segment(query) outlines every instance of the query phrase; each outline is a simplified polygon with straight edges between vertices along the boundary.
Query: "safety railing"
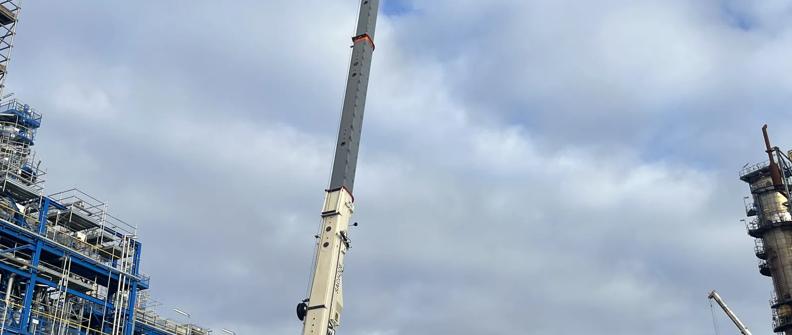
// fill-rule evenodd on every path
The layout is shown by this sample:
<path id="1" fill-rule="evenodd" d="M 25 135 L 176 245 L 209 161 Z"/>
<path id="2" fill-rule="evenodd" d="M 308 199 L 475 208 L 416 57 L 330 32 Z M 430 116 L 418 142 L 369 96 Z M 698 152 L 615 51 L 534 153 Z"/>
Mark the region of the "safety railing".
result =
<path id="1" fill-rule="evenodd" d="M 38 163 L 33 164 L 34 155 L 25 156 L 21 154 L 9 152 L 13 150 L 3 145 L 4 139 L 0 136 L 0 176 L 4 180 L 10 180 L 17 181 L 26 187 L 30 187 L 32 192 L 37 195 L 42 191 L 45 178 L 46 172 Z"/>
<path id="2" fill-rule="evenodd" d="M 758 259 L 758 266 L 759 272 L 763 275 L 767 276 L 771 276 L 771 272 L 769 264 L 766 260 L 762 259 Z"/>
<path id="3" fill-rule="evenodd" d="M 792 316 L 788 315 L 783 315 L 783 316 L 779 314 L 778 310 L 773 309 L 772 316 L 772 322 L 775 333 L 792 327 Z"/>
<path id="4" fill-rule="evenodd" d="M 108 213 L 108 205 L 102 201 L 78 189 L 74 188 L 49 195 L 49 197 L 65 207 L 72 213 L 81 214 L 96 221 L 97 224 L 106 230 L 119 233 L 122 235 L 135 235 L 137 231 L 137 227 L 122 220 Z"/>
<path id="5" fill-rule="evenodd" d="M 772 292 L 769 301 L 771 307 L 775 309 L 783 305 L 792 303 L 792 295 L 787 294 L 785 297 L 778 297 L 775 292 Z"/>
<path id="6" fill-rule="evenodd" d="M 766 251 L 764 243 L 762 239 L 758 238 L 754 240 L 755 244 L 755 254 L 758 257 L 764 258 L 766 255 Z"/>
<path id="7" fill-rule="evenodd" d="M 105 319 L 101 322 L 94 322 L 92 328 L 90 316 L 94 310 L 104 312 L 101 306 L 81 299 L 76 296 L 67 293 L 66 288 L 75 288 L 77 281 L 90 281 L 70 273 L 68 262 L 61 266 L 41 262 L 39 268 L 41 276 L 46 277 L 57 272 L 62 272 L 63 274 L 60 280 L 51 278 L 58 285 L 53 290 L 49 291 L 44 295 L 38 296 L 31 306 L 31 319 L 32 323 L 29 330 L 31 334 L 52 334 L 61 333 L 51 331 L 54 327 L 86 330 L 92 330 L 91 334 L 111 334 L 100 331 L 115 325 L 115 329 L 122 329 L 125 325 L 120 317 L 114 320 Z M 18 325 L 19 313 L 22 309 L 22 298 L 12 295 L 9 299 L 10 312 L 16 313 L 16 322 Z M 105 287 L 99 286 L 95 291 L 86 292 L 86 294 L 110 304 L 110 297 L 106 294 L 110 291 Z M 72 313 L 71 308 L 89 306 L 91 311 L 82 310 L 78 313 Z M 5 312 L 4 300 L 0 299 L 0 305 Z M 12 315 L 6 314 L 4 318 L 11 319 Z M 127 295 L 128 291 L 116 294 Z M 121 308 L 123 312 L 127 308 Z"/>
<path id="8" fill-rule="evenodd" d="M 16 100 L 11 100 L 3 103 L 0 107 L 0 136 L 7 140 L 4 144 L 28 150 L 34 144 L 37 131 L 41 124 L 41 115 L 27 105 L 23 104 Z"/>
<path id="9" fill-rule="evenodd" d="M 758 230 L 760 227 L 760 220 L 757 218 L 752 219 L 744 220 L 746 228 L 749 232 Z"/>
<path id="10" fill-rule="evenodd" d="M 760 170 L 767 168 L 769 165 L 769 161 L 764 161 L 758 163 L 747 166 L 740 170 L 739 175 L 741 178 Z"/>
<path id="11" fill-rule="evenodd" d="M 746 201 L 744 205 L 745 207 L 746 216 L 750 217 L 752 216 L 756 216 L 758 211 L 758 210 L 754 202 L 750 201 Z"/>
<path id="12" fill-rule="evenodd" d="M 31 107 L 27 104 L 23 103 L 17 99 L 11 99 L 2 102 L 0 105 L 0 114 L 6 114 L 15 116 L 19 119 L 18 123 L 23 126 L 34 128 L 38 128 L 41 124 L 42 116 L 36 109 Z"/>
<path id="13" fill-rule="evenodd" d="M 751 217 L 741 220 L 745 222 L 746 229 L 750 235 L 757 238 L 761 237 L 762 231 L 787 224 L 792 224 L 792 215 L 786 208 L 781 210 L 773 211 L 765 211 L 761 212 L 755 217 Z"/>
<path id="14" fill-rule="evenodd" d="M 179 335 L 206 335 L 211 334 L 211 330 L 192 324 L 186 324 L 178 323 L 172 320 L 160 317 L 155 311 L 140 308 L 136 310 L 136 321 L 154 328 L 167 332 L 168 334 Z"/>
<path id="15" fill-rule="evenodd" d="M 37 269 L 40 276 L 54 282 L 67 282 L 76 287 L 81 287 L 80 291 L 88 292 L 86 294 L 93 296 L 99 299 L 103 299 L 106 297 L 97 293 L 100 284 L 90 279 L 64 269 L 64 265 L 53 264 L 43 260 L 39 260 Z M 17 246 L 11 247 L 3 244 L 2 248 L 5 250 L 15 250 L 11 252 L 0 254 L 0 261 L 16 267 L 28 267 L 32 265 L 32 250 L 28 249 L 21 249 Z"/>
<path id="16" fill-rule="evenodd" d="M 75 232 L 63 227 L 48 221 L 48 227 L 44 237 L 64 247 L 110 268 L 114 268 L 127 273 L 131 272 L 131 262 L 117 262 L 117 260 L 134 257 L 134 236 L 124 236 L 106 240 L 102 243 L 98 243 L 88 240 L 88 235 L 84 232 Z M 20 212 L 18 208 L 14 208 L 0 199 L 0 214 L 7 214 L 7 218 L 0 215 L 0 219 L 11 225 L 27 230 L 37 235 L 38 220 L 36 216 Z M 14 220 L 8 220 L 15 215 L 19 215 L 27 220 L 27 226 L 21 226 L 14 223 Z M 150 280 L 148 276 L 139 274 L 138 278 L 144 285 L 148 285 Z M 132 245 L 128 251 L 124 249 L 124 245 Z"/>
<path id="17" fill-rule="evenodd" d="M 94 216 L 98 219 L 101 219 L 105 212 L 106 208 L 106 204 L 100 200 L 78 189 L 74 188 L 55 193 L 49 195 L 49 198 L 68 208 L 85 214 L 89 216 Z"/>
<path id="18" fill-rule="evenodd" d="M 31 320 L 35 320 L 34 329 L 28 330 L 33 334 L 49 335 L 62 333 L 57 330 L 62 330 L 64 334 L 71 334 L 66 330 L 76 330 L 91 334 L 104 335 L 113 335 L 104 331 L 101 323 L 90 326 L 84 325 L 90 320 L 80 320 L 70 317 L 66 317 L 54 314 L 48 310 L 51 306 L 40 304 L 36 304 L 31 310 Z M 21 309 L 22 306 L 18 304 L 11 304 L 15 307 Z"/>

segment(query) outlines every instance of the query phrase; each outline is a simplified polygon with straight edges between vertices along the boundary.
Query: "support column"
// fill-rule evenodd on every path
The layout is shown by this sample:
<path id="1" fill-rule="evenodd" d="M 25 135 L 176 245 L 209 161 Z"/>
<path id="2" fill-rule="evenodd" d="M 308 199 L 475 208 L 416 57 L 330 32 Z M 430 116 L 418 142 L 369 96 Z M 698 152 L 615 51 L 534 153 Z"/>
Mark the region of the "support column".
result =
<path id="1" fill-rule="evenodd" d="M 33 297 L 37 280 L 38 267 L 40 262 L 40 258 L 43 246 L 43 240 L 39 237 L 37 237 L 35 248 L 31 262 L 31 266 L 29 270 L 31 275 L 28 281 L 25 293 L 23 307 L 20 320 L 20 331 L 26 334 L 29 333 L 30 320 L 32 311 L 32 307 Z M 50 199 L 44 196 L 39 213 L 39 224 L 37 233 L 42 236 L 46 236 L 46 225 L 47 215 L 50 205 Z"/>
<path id="2" fill-rule="evenodd" d="M 124 333 L 126 335 L 131 335 L 134 333 L 135 321 L 135 310 L 139 286 L 139 279 L 132 279 L 129 295 L 129 304 L 127 312 L 127 320 Z M 135 242 L 134 251 L 132 273 L 136 278 L 139 278 L 140 274 L 139 268 L 141 255 L 142 244 L 139 242 Z"/>

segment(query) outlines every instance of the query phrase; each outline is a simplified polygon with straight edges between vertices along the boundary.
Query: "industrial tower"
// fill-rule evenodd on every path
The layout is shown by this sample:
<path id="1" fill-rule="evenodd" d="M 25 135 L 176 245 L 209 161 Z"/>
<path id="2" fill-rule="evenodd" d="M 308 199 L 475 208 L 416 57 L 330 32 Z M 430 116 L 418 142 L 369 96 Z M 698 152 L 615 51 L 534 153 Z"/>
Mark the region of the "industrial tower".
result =
<path id="1" fill-rule="evenodd" d="M 191 324 L 181 324 L 161 318 L 147 307 L 145 290 L 149 289 L 149 278 L 140 272 L 142 244 L 137 240 L 137 228 L 111 215 L 106 204 L 76 189 L 45 195 L 43 186 L 45 174 L 32 149 L 43 117 L 33 108 L 15 99 L 0 101 L 0 334 L 49 335 L 207 335 L 209 331 Z M 20 8 L 16 0 L 0 0 L 0 91 L 4 85 Z"/>
<path id="2" fill-rule="evenodd" d="M 342 276 L 344 269 L 344 258 L 350 247 L 349 222 L 354 209 L 353 189 L 372 57 L 375 48 L 374 37 L 379 5 L 379 0 L 361 0 L 356 36 L 352 37 L 353 47 L 347 83 L 330 184 L 326 191 L 325 200 L 321 215 L 322 219 L 321 231 L 316 237 L 316 251 L 309 297 L 298 305 L 297 311 L 299 319 L 304 322 L 303 335 L 333 335 L 340 324 L 340 317 L 343 309 L 342 290 Z"/>
<path id="3" fill-rule="evenodd" d="M 772 278 L 774 293 L 771 300 L 773 327 L 775 332 L 788 335 L 792 335 L 792 216 L 790 212 L 790 186 L 792 174 L 792 162 L 787 155 L 771 145 L 766 124 L 763 133 L 768 161 L 747 167 L 740 172 L 740 179 L 749 184 L 752 197 L 747 197 L 745 206 L 747 218 L 746 223 L 748 234 L 755 238 L 755 254 L 759 259 L 759 273 Z"/>

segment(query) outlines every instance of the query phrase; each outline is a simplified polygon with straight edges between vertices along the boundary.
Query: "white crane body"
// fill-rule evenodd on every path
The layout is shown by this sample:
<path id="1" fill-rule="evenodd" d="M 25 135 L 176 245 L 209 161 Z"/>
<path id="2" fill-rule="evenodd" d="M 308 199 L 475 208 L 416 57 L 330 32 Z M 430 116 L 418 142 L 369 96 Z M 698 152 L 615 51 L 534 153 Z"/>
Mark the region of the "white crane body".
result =
<path id="1" fill-rule="evenodd" d="M 715 301 L 727 315 L 735 325 L 740 331 L 742 335 L 752 335 L 752 334 L 745 325 L 727 305 L 717 292 L 713 290 L 709 295 L 708 298 Z"/>

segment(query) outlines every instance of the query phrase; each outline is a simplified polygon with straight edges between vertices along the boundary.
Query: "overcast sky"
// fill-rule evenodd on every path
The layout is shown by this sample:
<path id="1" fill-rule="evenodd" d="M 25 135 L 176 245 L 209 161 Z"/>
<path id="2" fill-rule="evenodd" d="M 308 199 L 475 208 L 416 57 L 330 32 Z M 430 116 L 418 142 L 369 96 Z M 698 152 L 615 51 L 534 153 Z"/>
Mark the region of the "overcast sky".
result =
<path id="1" fill-rule="evenodd" d="M 767 121 L 777 146 L 792 147 L 792 0 L 383 0 L 357 179 L 354 243 L 347 260 L 342 335 L 530 334 L 714 334 L 707 292 L 716 287 L 755 333 L 770 333 L 770 279 L 759 275 L 752 241 L 740 221 L 747 188 L 736 177 L 742 165 L 763 159 L 760 127 Z M 238 334 L 298 334 L 301 328 L 293 307 L 305 297 L 324 187 L 328 182 L 358 0 L 114 1 L 26 1 L 9 75 L 8 88 L 45 115 L 36 147 L 48 170 L 48 193 L 76 186 L 110 203 L 113 213 L 139 226 L 146 272 L 152 276 L 152 294 L 166 310 L 177 306 L 206 327 L 235 329 Z M 737 333 L 719 311 L 715 311 L 722 333 Z"/>

